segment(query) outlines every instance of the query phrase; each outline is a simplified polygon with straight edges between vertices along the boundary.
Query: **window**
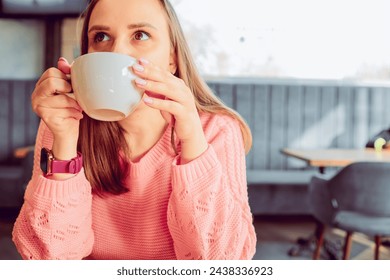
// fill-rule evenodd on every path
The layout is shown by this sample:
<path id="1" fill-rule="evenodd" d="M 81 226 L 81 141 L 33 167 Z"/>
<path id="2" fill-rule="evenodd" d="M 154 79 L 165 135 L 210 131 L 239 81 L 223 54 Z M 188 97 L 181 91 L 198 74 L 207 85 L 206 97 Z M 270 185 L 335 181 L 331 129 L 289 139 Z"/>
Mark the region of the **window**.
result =
<path id="1" fill-rule="evenodd" d="M 13 14 L 24 15 L 28 14 L 41 15 L 46 15 L 50 14 L 74 16 L 82 12 L 85 8 L 87 6 L 88 0 L 0 0 L 0 14 Z"/>
<path id="2" fill-rule="evenodd" d="M 382 0 L 365 0 L 361 1 L 345 0 L 236 0 L 232 1 L 216 0 L 171 0 L 178 14 L 200 71 L 204 76 L 248 76 L 323 79 L 380 80 L 390 80 L 390 1 Z"/>
<path id="3" fill-rule="evenodd" d="M 45 32 L 43 22 L 35 20 L 24 20 L 0 19 L 0 39 L 1 37 L 0 51 L 2 58 L 0 70 L 0 79 L 34 79 L 40 76 L 43 70 L 44 54 L 44 44 L 45 40 L 44 36 Z"/>

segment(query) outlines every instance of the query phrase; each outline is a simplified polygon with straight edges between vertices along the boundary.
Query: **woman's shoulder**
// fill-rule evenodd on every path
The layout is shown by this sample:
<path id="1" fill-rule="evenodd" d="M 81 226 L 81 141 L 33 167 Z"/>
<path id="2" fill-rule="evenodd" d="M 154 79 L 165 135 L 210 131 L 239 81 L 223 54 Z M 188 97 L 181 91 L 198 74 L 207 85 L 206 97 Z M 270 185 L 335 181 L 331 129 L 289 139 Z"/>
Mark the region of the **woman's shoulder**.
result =
<path id="1" fill-rule="evenodd" d="M 206 136 L 205 137 L 222 133 L 236 133 L 240 131 L 240 126 L 238 120 L 231 116 L 226 114 L 218 113 L 203 112 L 199 113 L 204 132 Z"/>

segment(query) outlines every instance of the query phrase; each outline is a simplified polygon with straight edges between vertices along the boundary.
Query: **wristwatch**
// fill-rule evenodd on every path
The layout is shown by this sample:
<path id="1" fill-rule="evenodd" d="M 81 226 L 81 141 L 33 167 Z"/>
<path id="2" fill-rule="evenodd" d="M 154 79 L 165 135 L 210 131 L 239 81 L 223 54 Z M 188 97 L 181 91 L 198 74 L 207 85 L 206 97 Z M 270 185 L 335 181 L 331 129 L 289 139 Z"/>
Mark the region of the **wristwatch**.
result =
<path id="1" fill-rule="evenodd" d="M 53 174 L 59 173 L 72 174 L 77 174 L 81 169 L 83 165 L 82 154 L 78 152 L 76 157 L 69 160 L 61 160 L 55 159 L 52 151 L 46 148 L 42 148 L 41 151 L 40 165 L 42 171 L 45 176 L 49 176 Z"/>

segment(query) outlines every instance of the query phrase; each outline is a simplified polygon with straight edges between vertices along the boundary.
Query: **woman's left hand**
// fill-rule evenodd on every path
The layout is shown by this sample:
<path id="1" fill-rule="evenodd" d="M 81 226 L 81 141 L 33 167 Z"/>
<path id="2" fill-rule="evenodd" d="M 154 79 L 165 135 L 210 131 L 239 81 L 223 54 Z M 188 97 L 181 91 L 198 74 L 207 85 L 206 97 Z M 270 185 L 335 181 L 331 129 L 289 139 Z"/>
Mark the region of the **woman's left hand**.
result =
<path id="1" fill-rule="evenodd" d="M 208 147 L 195 103 L 194 97 L 191 91 L 184 82 L 184 81 L 178 78 L 168 71 L 163 69 L 144 59 L 140 59 L 138 63 L 133 65 L 133 69 L 138 77 L 135 81 L 137 86 L 145 90 L 144 98 L 143 99 L 144 103 L 151 107 L 159 110 L 164 118 L 168 122 L 175 121 L 175 132 L 178 138 L 181 142 L 182 149 L 181 154 L 181 163 L 188 162 L 202 154 Z M 152 97 L 156 94 L 165 96 L 165 99 Z"/>

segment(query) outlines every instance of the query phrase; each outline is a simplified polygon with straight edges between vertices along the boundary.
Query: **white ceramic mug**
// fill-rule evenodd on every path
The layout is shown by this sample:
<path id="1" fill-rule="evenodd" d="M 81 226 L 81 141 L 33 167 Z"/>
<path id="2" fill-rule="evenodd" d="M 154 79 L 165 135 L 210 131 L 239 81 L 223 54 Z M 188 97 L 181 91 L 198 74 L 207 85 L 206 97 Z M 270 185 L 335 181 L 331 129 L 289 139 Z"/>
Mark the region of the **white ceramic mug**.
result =
<path id="1" fill-rule="evenodd" d="M 117 121 L 126 118 L 135 108 L 140 102 L 143 92 L 135 87 L 134 80 L 136 77 L 129 68 L 136 62 L 136 59 L 127 55 L 123 54 L 108 52 L 96 52 L 83 55 L 75 59 L 71 67 L 71 81 L 75 99 L 86 114 L 92 118 L 103 121 Z"/>

